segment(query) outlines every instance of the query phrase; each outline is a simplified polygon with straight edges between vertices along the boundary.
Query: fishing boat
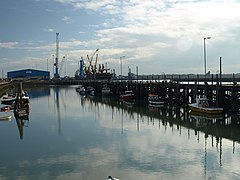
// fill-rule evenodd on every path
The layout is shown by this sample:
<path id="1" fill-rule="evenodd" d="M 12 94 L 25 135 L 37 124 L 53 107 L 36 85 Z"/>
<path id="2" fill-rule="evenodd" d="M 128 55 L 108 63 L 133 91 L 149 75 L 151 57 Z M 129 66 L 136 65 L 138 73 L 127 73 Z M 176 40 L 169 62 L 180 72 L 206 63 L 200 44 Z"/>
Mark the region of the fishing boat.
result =
<path id="1" fill-rule="evenodd" d="M 1 100 L 1 104 L 8 105 L 13 105 L 16 100 L 16 95 L 4 95 Z M 22 94 L 22 99 L 25 100 L 29 100 L 29 96 L 27 92 L 25 91 L 23 91 Z"/>
<path id="2" fill-rule="evenodd" d="M 7 105 L 11 105 L 15 102 L 16 98 L 16 95 L 15 95 L 6 94 L 2 96 L 1 99 L 1 104 Z"/>
<path id="3" fill-rule="evenodd" d="M 161 100 L 159 96 L 160 95 L 154 94 L 149 94 L 148 97 L 148 105 L 151 106 L 160 106 L 164 105 L 164 101 Z"/>
<path id="4" fill-rule="evenodd" d="M 196 98 L 196 103 L 193 103 L 189 104 L 189 108 L 193 111 L 201 113 L 212 114 L 219 114 L 223 113 L 223 108 L 213 107 L 209 107 L 209 105 L 207 97 L 204 95 L 198 95 Z"/>
<path id="5" fill-rule="evenodd" d="M 126 90 L 128 91 L 124 91 L 124 93 L 120 95 L 120 100 L 128 102 L 131 101 L 129 102 L 134 101 L 134 94 L 132 90 Z"/>

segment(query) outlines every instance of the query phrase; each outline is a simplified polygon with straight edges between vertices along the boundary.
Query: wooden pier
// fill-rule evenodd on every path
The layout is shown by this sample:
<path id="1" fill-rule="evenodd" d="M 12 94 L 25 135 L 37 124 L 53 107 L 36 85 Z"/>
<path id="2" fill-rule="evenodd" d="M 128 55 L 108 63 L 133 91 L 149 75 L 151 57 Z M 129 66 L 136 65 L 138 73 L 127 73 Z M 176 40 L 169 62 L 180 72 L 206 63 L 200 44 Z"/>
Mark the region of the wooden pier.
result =
<path id="1" fill-rule="evenodd" d="M 213 85 L 205 84 L 200 84 L 197 82 L 193 84 L 182 84 L 179 82 L 175 82 L 169 81 L 171 82 L 164 81 L 160 82 L 150 81 L 146 82 L 128 81 L 123 82 L 113 82 L 108 84 L 112 91 L 114 96 L 118 97 L 123 91 L 131 89 L 134 93 L 137 100 L 143 101 L 147 101 L 148 93 L 155 93 L 161 96 L 167 104 L 179 106 L 184 106 L 190 103 L 195 102 L 196 95 L 201 94 L 205 94 L 208 98 L 211 106 L 223 107 L 225 110 L 229 110 L 233 112 L 237 112 L 240 106 L 240 86 L 234 85 L 225 85 L 217 84 Z M 91 82 L 91 85 L 96 89 L 96 94 L 100 95 L 103 84 L 96 82 Z"/>
<path id="2" fill-rule="evenodd" d="M 26 86 L 33 86 L 56 85 L 72 85 L 93 86 L 95 89 L 95 94 L 100 97 L 102 87 L 109 86 L 112 92 L 112 96 L 118 99 L 119 95 L 126 90 L 133 90 L 135 97 L 137 101 L 147 101 L 147 97 L 149 93 L 155 93 L 160 95 L 164 100 L 166 104 L 177 106 L 184 106 L 195 101 L 195 97 L 200 94 L 204 94 L 208 97 L 210 106 L 223 107 L 225 111 L 238 112 L 240 105 L 240 87 L 237 83 L 240 79 L 236 78 L 235 76 L 231 77 L 224 82 L 216 76 L 211 78 L 206 79 L 197 77 L 197 78 L 192 79 L 181 77 L 177 77 L 173 76 L 172 79 L 165 80 L 166 76 L 162 79 L 158 77 L 157 79 L 145 80 L 144 79 L 140 80 L 121 80 L 106 81 L 102 80 L 60 80 L 38 81 L 27 81 L 22 83 Z"/>

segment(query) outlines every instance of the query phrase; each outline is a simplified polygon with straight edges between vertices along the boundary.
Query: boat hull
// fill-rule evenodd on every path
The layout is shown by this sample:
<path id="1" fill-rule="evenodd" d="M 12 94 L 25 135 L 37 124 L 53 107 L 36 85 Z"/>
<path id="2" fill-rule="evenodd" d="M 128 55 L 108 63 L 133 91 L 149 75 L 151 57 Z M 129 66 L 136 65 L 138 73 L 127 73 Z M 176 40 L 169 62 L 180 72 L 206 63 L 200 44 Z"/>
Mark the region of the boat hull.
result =
<path id="1" fill-rule="evenodd" d="M 2 115 L 4 116 L 0 115 L 0 121 L 11 121 L 11 115 Z"/>
<path id="2" fill-rule="evenodd" d="M 14 99 L 5 99 L 1 101 L 2 104 L 7 105 L 11 105 L 15 102 L 16 98 L 12 98 Z"/>
<path id="3" fill-rule="evenodd" d="M 163 106 L 164 105 L 164 101 L 161 101 L 160 97 L 156 94 L 149 94 L 148 97 L 148 105 L 151 106 L 157 106 L 155 107 L 159 106 Z"/>
<path id="4" fill-rule="evenodd" d="M 120 98 L 121 100 L 129 102 L 134 101 L 134 95 L 132 94 L 128 95 L 121 95 Z"/>
<path id="5" fill-rule="evenodd" d="M 148 104 L 154 106 L 160 106 L 164 105 L 164 102 L 162 101 L 148 101 Z"/>
<path id="6" fill-rule="evenodd" d="M 223 113 L 223 108 L 212 108 L 208 107 L 204 108 L 205 107 L 199 107 L 195 104 L 189 104 L 189 108 L 193 111 L 200 113 L 211 114 L 219 114 Z"/>

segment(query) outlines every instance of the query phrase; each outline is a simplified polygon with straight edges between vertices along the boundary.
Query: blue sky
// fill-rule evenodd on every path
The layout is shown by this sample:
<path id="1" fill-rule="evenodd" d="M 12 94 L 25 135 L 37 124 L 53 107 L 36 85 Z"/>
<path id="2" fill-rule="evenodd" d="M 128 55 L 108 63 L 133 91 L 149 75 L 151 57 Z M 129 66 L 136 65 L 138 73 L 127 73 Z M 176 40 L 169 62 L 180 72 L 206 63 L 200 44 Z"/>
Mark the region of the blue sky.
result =
<path id="1" fill-rule="evenodd" d="M 61 73 L 62 76 L 66 75 L 73 76 L 78 67 L 78 63 L 82 55 L 87 64 L 87 54 L 90 55 L 98 48 L 98 59 L 99 63 L 103 64 L 107 63 L 109 68 L 115 69 L 116 73 L 120 75 L 120 57 L 125 56 L 123 59 L 123 74 L 127 74 L 127 68 L 130 67 L 134 73 L 137 65 L 139 69 L 139 74 L 186 74 L 191 73 L 204 74 L 203 45 L 203 38 L 210 35 L 211 39 L 206 40 L 207 58 L 207 72 L 216 73 L 219 69 L 219 58 L 222 57 L 223 73 L 238 73 L 240 65 L 240 0 L 216 0 L 210 1 L 198 0 L 100 0 L 3 0 L 0 3 L 0 61 L 1 69 L 5 75 L 7 71 L 28 68 L 34 68 L 52 71 L 53 60 L 52 55 L 55 55 L 56 50 L 56 33 L 60 33 L 59 37 L 60 45 L 59 58 L 61 62 L 63 56 L 66 56 Z"/>

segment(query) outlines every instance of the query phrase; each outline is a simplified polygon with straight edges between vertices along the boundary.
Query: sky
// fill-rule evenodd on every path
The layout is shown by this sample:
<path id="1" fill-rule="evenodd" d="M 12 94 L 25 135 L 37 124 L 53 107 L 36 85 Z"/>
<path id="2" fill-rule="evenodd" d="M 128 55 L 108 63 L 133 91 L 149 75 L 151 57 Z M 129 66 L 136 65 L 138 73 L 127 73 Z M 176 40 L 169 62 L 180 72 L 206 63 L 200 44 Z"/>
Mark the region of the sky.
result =
<path id="1" fill-rule="evenodd" d="M 56 33 L 59 33 L 59 67 L 61 76 L 73 76 L 79 67 L 79 60 L 83 57 L 85 64 L 89 64 L 87 54 L 95 60 L 94 52 L 98 49 L 98 63 L 107 65 L 108 68 L 115 70 L 116 74 L 120 75 L 121 64 L 120 57 L 122 57 L 122 67 L 123 75 L 127 74 L 129 67 L 134 74 L 138 66 L 138 74 L 204 74 L 204 37 L 212 37 L 205 40 L 207 70 L 214 74 L 219 72 L 220 56 L 222 57 L 222 73 L 239 73 L 240 67 L 240 0 L 116 0 L 4 0 L 0 0 L 0 65 L 3 77 L 9 71 L 30 68 L 36 69 L 53 71 L 53 59 L 56 54 Z M 66 59 L 62 61 L 64 55 Z"/>

